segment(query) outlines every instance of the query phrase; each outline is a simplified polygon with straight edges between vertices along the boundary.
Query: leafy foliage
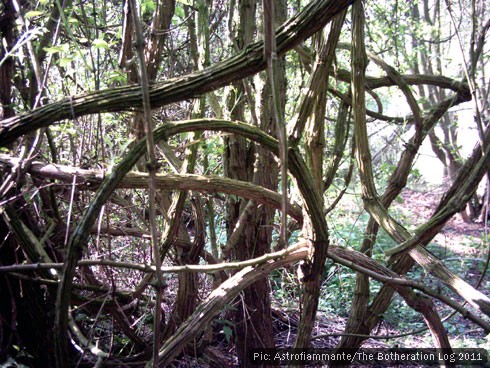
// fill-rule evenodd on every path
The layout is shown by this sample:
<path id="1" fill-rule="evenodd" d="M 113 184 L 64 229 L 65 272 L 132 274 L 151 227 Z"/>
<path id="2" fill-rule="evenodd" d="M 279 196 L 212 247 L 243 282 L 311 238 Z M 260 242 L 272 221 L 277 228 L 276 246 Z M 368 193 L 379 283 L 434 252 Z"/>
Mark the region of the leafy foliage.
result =
<path id="1" fill-rule="evenodd" d="M 460 212 L 468 229 L 487 223 L 488 183 L 481 181 L 488 166 L 488 47 L 486 39 L 488 11 L 481 1 L 455 3 L 427 0 L 418 2 L 366 1 L 362 12 L 348 1 L 274 2 L 274 11 L 254 0 L 231 2 L 203 0 L 156 1 L 121 2 L 24 1 L 20 10 L 15 0 L 1 3 L 0 94 L 0 168 L 3 182 L 0 186 L 0 301 L 0 364 L 54 366 L 114 364 L 142 366 L 167 365 L 176 359 L 197 364 L 249 364 L 246 348 L 283 346 L 275 319 L 286 311 L 288 331 L 294 331 L 290 346 L 307 347 L 312 341 L 315 321 L 334 316 L 339 321 L 333 330 L 364 337 L 329 340 L 331 346 L 359 348 L 369 334 L 393 335 L 410 331 L 421 335 L 390 339 L 381 346 L 434 346 L 424 326 L 429 325 L 441 344 L 464 347 L 490 346 L 483 334 L 489 323 L 478 317 L 490 315 L 485 255 L 487 238 L 465 236 L 458 246 L 448 247 L 436 236 Z M 447 175 L 428 205 L 418 202 L 410 190 L 433 191 L 424 161 L 429 154 L 438 159 Z M 264 56 L 262 23 L 278 24 L 277 55 Z M 287 177 L 279 173 L 286 160 L 279 158 L 278 123 L 285 120 L 288 134 Z M 466 158 L 464 138 L 470 137 L 465 109 L 474 109 L 477 149 Z M 281 238 L 281 183 L 288 183 L 287 245 Z M 440 318 L 470 302 L 478 332 L 458 315 L 442 323 Z M 145 123 L 155 130 L 155 163 L 147 152 Z M 151 119 L 145 120 L 141 95 L 152 93 Z M 410 249 L 388 256 L 395 247 L 417 239 Z M 450 286 L 463 281 L 471 294 Z M 155 273 L 154 265 L 161 261 L 163 269 Z M 77 348 L 67 340 L 67 327 Z M 481 286 L 472 281 L 483 274 Z M 432 252 L 421 258 L 420 248 Z M 135 29 L 141 20 L 141 36 Z M 145 62 L 137 62 L 140 50 Z"/>

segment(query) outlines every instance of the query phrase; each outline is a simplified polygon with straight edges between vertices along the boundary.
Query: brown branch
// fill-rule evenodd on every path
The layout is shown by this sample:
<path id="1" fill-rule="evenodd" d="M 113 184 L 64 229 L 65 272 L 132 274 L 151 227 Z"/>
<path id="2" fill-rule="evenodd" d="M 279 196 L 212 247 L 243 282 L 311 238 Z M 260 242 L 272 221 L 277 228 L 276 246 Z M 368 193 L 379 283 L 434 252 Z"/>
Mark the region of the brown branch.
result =
<path id="1" fill-rule="evenodd" d="M 460 313 L 464 317 L 472 321 L 481 327 L 487 332 L 490 332 L 490 323 L 466 309 L 460 304 L 441 293 L 436 292 L 426 287 L 423 283 L 401 277 L 393 271 L 384 266 L 362 253 L 336 246 L 331 246 L 328 253 L 328 257 L 334 261 L 373 279 L 377 280 L 394 289 L 404 298 L 409 301 L 413 301 L 416 299 L 406 288 L 411 288 L 419 290 L 425 294 L 434 297 Z M 409 305 L 413 304 L 410 302 Z"/>
<path id="2" fill-rule="evenodd" d="M 393 287 L 402 294 L 406 295 L 406 291 L 399 289 L 407 287 L 417 289 L 428 295 L 436 298 L 457 311 L 464 317 L 481 326 L 485 331 L 490 332 L 490 324 L 448 297 L 433 291 L 421 283 L 400 277 L 395 273 L 362 253 L 337 246 L 331 245 L 328 251 L 328 257 L 333 261 Z M 306 255 L 306 250 L 310 246 L 303 243 L 299 243 L 286 249 L 242 262 L 215 263 L 204 265 L 164 266 L 160 269 L 164 273 L 198 272 L 213 273 L 231 269 L 238 270 L 250 266 L 263 264 L 272 260 L 277 260 L 296 252 Z M 0 266 L 0 273 L 8 273 L 15 277 L 25 280 L 50 285 L 58 285 L 59 281 L 36 278 L 32 278 L 16 273 L 50 269 L 61 269 L 64 263 L 33 263 L 31 264 Z M 147 273 L 155 273 L 155 267 L 151 265 L 128 262 L 120 262 L 108 260 L 80 260 L 78 266 L 92 266 L 101 265 L 113 267 L 132 269 Z M 110 292 L 108 288 L 99 286 L 74 284 L 74 289 L 86 290 L 104 293 Z M 131 291 L 117 291 L 125 299 L 131 296 Z"/>
<path id="3" fill-rule="evenodd" d="M 156 174 L 156 187 L 161 190 L 189 190 L 207 193 L 220 193 L 231 194 L 254 200 L 281 210 L 281 196 L 273 191 L 251 183 L 232 179 L 206 175 L 186 174 L 169 174 Z M 47 179 L 55 179 L 71 184 L 75 175 L 76 183 L 84 189 L 97 189 L 104 179 L 107 173 L 100 170 L 87 170 L 65 165 L 49 164 L 36 161 L 31 164 L 28 173 Z M 118 188 L 133 189 L 148 187 L 149 175 L 144 173 L 130 172 L 118 183 Z M 288 214 L 297 221 L 301 223 L 303 218 L 301 208 L 296 204 L 288 204 Z M 0 153 L 0 165 L 11 167 L 16 166 L 21 159 Z"/>
<path id="4" fill-rule="evenodd" d="M 177 273 L 192 272 L 213 273 L 228 270 L 240 270 L 249 266 L 257 266 L 270 261 L 280 259 L 300 250 L 307 246 L 303 243 L 298 243 L 283 250 L 271 253 L 258 257 L 244 261 L 236 262 L 224 262 L 215 264 L 201 265 L 192 264 L 177 266 L 162 266 L 159 270 L 163 273 Z M 78 262 L 78 266 L 108 266 L 112 267 L 132 269 L 146 273 L 155 273 L 157 268 L 153 265 L 130 262 L 122 262 L 104 259 L 97 260 L 82 260 Z M 31 264 L 21 264 L 5 266 L 0 266 L 0 273 L 21 272 L 33 271 L 51 269 L 61 269 L 64 263 L 33 263 Z"/>

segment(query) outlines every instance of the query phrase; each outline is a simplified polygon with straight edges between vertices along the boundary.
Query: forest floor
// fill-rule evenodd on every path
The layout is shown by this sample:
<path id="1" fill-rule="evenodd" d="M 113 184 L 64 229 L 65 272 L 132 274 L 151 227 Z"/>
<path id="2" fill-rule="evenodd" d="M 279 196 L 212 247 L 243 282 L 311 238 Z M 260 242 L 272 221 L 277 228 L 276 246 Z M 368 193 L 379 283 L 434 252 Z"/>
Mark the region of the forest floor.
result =
<path id="1" fill-rule="evenodd" d="M 475 286 L 481 275 L 481 271 L 487 258 L 488 246 L 484 241 L 489 231 L 482 222 L 476 222 L 470 223 L 464 222 L 460 215 L 456 215 L 449 221 L 441 232 L 433 240 L 428 248 L 445 262 L 443 263 L 469 283 Z M 419 323 L 399 323 L 403 316 L 395 324 L 385 320 L 375 329 L 374 334 L 378 337 L 368 339 L 363 343 L 363 348 L 379 348 L 383 349 L 396 347 L 422 349 L 435 347 L 431 336 L 423 323 L 422 319 L 413 312 L 409 311 L 408 319 L 413 321 L 419 318 Z M 439 188 L 427 191 L 421 191 L 410 189 L 405 189 L 397 202 L 392 205 L 393 212 L 405 225 L 410 224 L 411 230 L 427 221 L 433 213 L 444 191 Z M 490 339 L 486 338 L 482 329 L 460 315 L 455 313 L 445 324 L 453 348 L 485 348 L 490 351 Z M 334 348 L 340 339 L 339 335 L 343 333 L 347 318 L 331 314 L 319 312 L 312 345 L 316 348 Z M 285 327 L 298 317 L 275 312 L 276 326 L 283 326 L 282 331 L 279 327 L 276 335 L 279 347 L 293 345 L 295 338 L 294 329 Z M 440 291 L 447 288 L 428 277 L 420 269 L 414 271 L 410 276 L 414 278 L 420 275 L 428 285 Z M 490 275 L 487 275 L 479 288 L 486 295 L 490 295 Z M 436 306 L 442 319 L 452 313 L 450 309 L 436 301 Z M 382 336 L 400 336 L 395 338 L 388 339 L 378 338 Z M 452 298 L 455 294 L 448 293 Z M 412 366 L 423 366 L 415 364 Z"/>
<path id="2" fill-rule="evenodd" d="M 456 215 L 446 225 L 439 235 L 434 238 L 428 248 L 441 259 L 448 267 L 473 286 L 477 283 L 488 254 L 488 245 L 484 241 L 487 230 L 482 222 L 465 223 L 460 215 Z M 404 304 L 400 297 L 395 296 L 394 309 L 386 312 L 385 319 L 371 332 L 374 336 L 364 341 L 362 348 L 375 349 L 408 348 L 417 350 L 435 347 L 432 338 L 421 317 Z M 429 190 L 405 189 L 398 200 L 392 205 L 392 214 L 411 230 L 427 221 L 433 213 L 444 191 L 440 188 Z M 333 349 L 337 345 L 346 325 L 350 303 L 346 303 L 343 313 L 333 307 L 328 311 L 319 307 L 317 322 L 313 332 L 312 347 L 320 349 Z M 282 303 L 288 298 L 273 296 L 273 317 L 277 348 L 288 348 L 294 345 L 299 321 L 298 300 L 286 306 Z M 490 339 L 486 337 L 482 329 L 460 315 L 456 313 L 445 322 L 452 348 L 484 348 L 490 352 Z M 454 294 L 448 292 L 446 287 L 427 275 L 419 268 L 415 267 L 408 276 L 414 279 L 421 279 L 431 288 L 455 298 Z M 229 349 L 226 343 L 214 351 L 227 366 L 236 366 L 236 358 L 233 349 Z M 452 314 L 452 310 L 436 300 L 435 302 L 439 315 L 443 318 Z M 357 203 L 348 200 L 345 209 L 346 213 L 355 214 L 362 210 Z M 485 295 L 490 295 L 490 275 L 487 275 L 479 288 Z M 352 367 L 387 367 L 392 365 L 373 363 L 368 365 L 353 363 Z M 405 362 L 394 366 L 426 367 L 427 365 L 410 362 Z M 306 367 L 317 367 L 322 365 L 309 365 Z M 342 269 L 342 273 L 350 272 L 346 269 Z"/>
<path id="3" fill-rule="evenodd" d="M 486 260 L 489 246 L 484 240 L 490 229 L 486 229 L 482 221 L 469 223 L 463 221 L 461 215 L 456 215 L 448 222 L 444 228 L 433 240 L 428 248 L 440 258 L 448 267 L 473 286 L 477 283 Z M 444 191 L 439 189 L 421 191 L 410 189 L 405 189 L 397 202 L 392 205 L 393 212 L 405 225 L 410 224 L 411 230 L 427 221 L 433 213 Z M 484 332 L 470 321 L 457 314 L 448 320 L 446 325 L 450 338 L 453 348 L 490 348 L 490 339 L 486 338 Z M 326 348 L 335 347 L 339 339 L 337 335 L 342 333 L 347 319 L 320 314 L 313 342 L 314 347 L 322 347 Z M 367 339 L 363 345 L 364 348 L 389 348 L 393 347 L 416 348 L 427 348 L 434 347 L 429 331 L 425 330 L 415 334 L 391 339 Z M 384 336 L 402 335 L 411 331 L 423 330 L 423 326 L 415 328 L 408 323 L 404 324 L 393 324 L 384 320 L 375 331 L 375 335 Z M 485 295 L 490 295 L 490 275 L 487 274 L 479 288 Z M 451 310 L 437 301 L 435 302 L 441 318 L 451 314 Z M 440 291 L 447 288 L 430 280 L 424 279 L 426 283 Z M 419 270 L 410 276 L 413 277 L 422 272 Z M 287 341 L 293 338 L 289 335 Z"/>
<path id="4" fill-rule="evenodd" d="M 442 231 L 435 237 L 434 242 L 441 247 L 465 257 L 469 256 L 470 254 L 474 255 L 485 256 L 486 251 L 483 247 L 482 240 L 485 233 L 485 227 L 480 218 L 475 222 L 464 222 L 461 215 L 455 215 L 446 225 Z M 427 221 L 433 213 L 438 204 L 443 192 L 442 190 L 438 189 L 423 192 L 410 189 L 406 189 L 401 193 L 402 202 L 394 204 L 394 208 L 402 207 L 408 214 L 412 221 L 418 225 Z"/>

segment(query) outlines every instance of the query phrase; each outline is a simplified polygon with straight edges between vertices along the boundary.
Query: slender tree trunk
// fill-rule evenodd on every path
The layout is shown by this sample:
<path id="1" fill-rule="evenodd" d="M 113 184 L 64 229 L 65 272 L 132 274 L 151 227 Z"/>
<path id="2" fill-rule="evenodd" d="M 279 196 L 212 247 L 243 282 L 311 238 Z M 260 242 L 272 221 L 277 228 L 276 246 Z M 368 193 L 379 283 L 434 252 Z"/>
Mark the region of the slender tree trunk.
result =
<path id="1" fill-rule="evenodd" d="M 252 348 L 271 348 L 275 346 L 271 315 L 270 286 L 266 277 L 243 290 L 239 298 L 235 315 L 235 340 L 240 366 L 249 366 L 248 353 Z M 234 240 L 230 251 L 237 260 L 244 260 L 263 255 L 271 251 L 272 234 L 275 210 L 250 202 L 246 203 L 241 199 L 231 198 L 228 205 L 228 230 L 231 237 L 234 231 L 241 232 Z M 253 143 L 248 144 L 243 138 L 228 137 L 225 153 L 225 172 L 227 176 L 241 180 L 251 181 L 268 189 L 277 190 L 278 184 L 278 166 L 270 152 L 262 147 L 256 147 Z M 245 120 L 246 100 L 250 109 L 253 122 L 266 131 L 274 135 L 276 130 L 273 122 L 274 110 L 272 103 L 271 88 L 266 76 L 263 74 L 255 79 L 256 101 L 252 95 L 248 80 L 235 84 L 233 99 L 229 105 L 234 107 L 231 112 L 232 119 Z M 255 29 L 255 22 L 257 5 L 256 0 L 240 2 L 238 11 L 240 19 L 240 26 L 237 32 L 236 47 L 241 48 L 252 42 Z M 285 94 L 284 64 L 282 64 L 280 73 L 281 87 L 281 101 L 284 106 Z M 278 25 L 286 19 L 285 7 L 278 7 Z M 239 228 L 238 221 L 246 225 L 243 229 Z"/>
<path id="2" fill-rule="evenodd" d="M 39 368 L 43 367 L 54 366 L 53 355 L 53 336 L 51 327 L 54 322 L 54 300 L 55 290 L 40 285 L 36 283 L 17 280 L 4 274 L 0 274 L 0 359 L 1 363 L 10 356 L 18 355 L 17 347 L 21 347 L 29 353 L 24 363 L 29 366 Z M 14 264 L 18 262 L 29 262 L 24 253 L 18 246 L 23 243 L 17 239 L 9 227 L 5 215 L 0 218 L 0 236 L 4 241 L 1 248 L 1 264 Z M 10 210 L 15 209 L 18 215 L 18 221 L 23 221 L 37 236 L 35 217 L 31 213 L 22 199 L 11 205 Z"/>
<path id="3" fill-rule="evenodd" d="M 14 73 L 14 62 L 12 57 L 7 57 L 4 62 L 0 66 L 0 120 L 14 116 L 14 111 L 11 98 L 12 96 L 12 80 Z M 3 60 L 8 52 L 14 47 L 15 17 L 15 10 L 12 1 L 5 1 L 3 13 L 0 17 L 0 38 L 5 44 L 5 46 L 0 48 L 0 60 Z"/>

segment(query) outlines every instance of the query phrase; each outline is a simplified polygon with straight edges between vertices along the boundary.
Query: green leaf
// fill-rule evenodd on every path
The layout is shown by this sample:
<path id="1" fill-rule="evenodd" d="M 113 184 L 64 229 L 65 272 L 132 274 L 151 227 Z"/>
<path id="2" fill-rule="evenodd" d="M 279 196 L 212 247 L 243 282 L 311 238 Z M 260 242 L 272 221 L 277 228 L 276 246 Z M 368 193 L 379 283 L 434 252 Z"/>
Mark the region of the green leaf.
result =
<path id="1" fill-rule="evenodd" d="M 231 340 L 233 334 L 233 330 L 229 327 L 230 326 L 224 325 L 222 330 L 226 340 L 229 343 Z"/>
<path id="2" fill-rule="evenodd" d="M 41 11 L 32 10 L 34 11 L 28 11 L 25 15 L 26 18 L 29 19 L 39 16 L 45 13 Z"/>
<path id="3" fill-rule="evenodd" d="M 99 48 L 108 49 L 109 47 L 108 43 L 105 41 L 101 39 L 95 39 L 92 44 L 95 48 Z"/>
<path id="4" fill-rule="evenodd" d="M 141 3 L 141 10 L 143 14 L 149 13 L 153 13 L 155 10 L 156 5 L 154 0 L 146 0 Z"/>
<path id="5" fill-rule="evenodd" d="M 117 82 L 121 82 L 121 83 L 126 81 L 126 75 L 118 71 L 112 71 L 110 72 L 109 72 L 107 77 L 108 79 L 108 83 Z"/>
<path id="6" fill-rule="evenodd" d="M 73 58 L 71 57 L 61 57 L 59 61 L 59 66 L 61 67 L 65 67 L 67 66 L 72 62 Z"/>
<path id="7" fill-rule="evenodd" d="M 183 8 L 179 6 L 176 6 L 175 9 L 175 15 L 180 18 L 183 19 L 185 18 L 185 13 Z"/>
<path id="8" fill-rule="evenodd" d="M 61 52 L 65 51 L 64 50 L 62 46 L 54 46 L 52 47 L 45 47 L 44 50 L 49 54 L 53 54 Z"/>

